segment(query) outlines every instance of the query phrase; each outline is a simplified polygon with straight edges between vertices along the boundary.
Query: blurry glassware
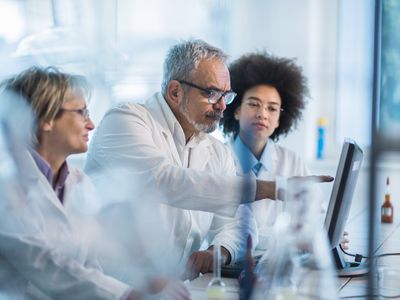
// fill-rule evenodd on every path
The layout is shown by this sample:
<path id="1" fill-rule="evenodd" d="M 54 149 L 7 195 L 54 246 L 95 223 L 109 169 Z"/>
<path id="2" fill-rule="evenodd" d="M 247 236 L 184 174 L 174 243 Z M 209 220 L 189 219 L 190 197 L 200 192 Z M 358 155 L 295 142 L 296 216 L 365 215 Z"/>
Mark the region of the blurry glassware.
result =
<path id="1" fill-rule="evenodd" d="M 273 206 L 275 207 L 275 215 L 278 216 L 285 210 L 285 206 L 286 202 L 285 200 L 287 197 L 287 191 L 288 177 L 284 176 L 276 176 L 275 181 L 276 186 L 275 191 L 276 189 L 276 196 L 275 194 L 276 201 L 278 201 L 277 205 Z"/>
<path id="2" fill-rule="evenodd" d="M 288 178 L 284 176 L 276 176 L 275 180 L 276 186 L 276 196 L 275 194 L 276 200 L 284 201 L 286 197 L 287 187 L 287 182 Z"/>
<path id="3" fill-rule="evenodd" d="M 21 179 L 21 170 L 25 170 L 22 158 L 25 150 L 29 147 L 30 143 L 34 118 L 33 118 L 30 107 L 26 103 L 20 96 L 2 89 L 0 92 L 0 98 L 3 102 L 0 106 L 0 192 L 2 196 L 2 200 L 0 204 L 0 211 L 7 211 L 12 205 L 17 205 L 24 200 L 19 194 L 21 190 L 19 183 Z M 6 225 L 2 222 L 2 226 Z"/>
<path id="4" fill-rule="evenodd" d="M 256 281 L 256 275 L 254 271 L 255 267 L 255 263 L 252 252 L 253 247 L 252 236 L 249 234 L 247 238 L 247 247 L 246 251 L 244 268 L 241 273 L 239 277 L 239 285 L 240 289 L 239 294 L 239 300 L 246 300 L 251 299 Z"/>
<path id="5" fill-rule="evenodd" d="M 378 281 L 379 295 L 379 299 L 396 298 L 400 298 L 400 284 L 399 286 L 400 278 L 400 268 L 386 267 L 379 267 L 378 270 Z"/>
<path id="6" fill-rule="evenodd" d="M 214 244 L 213 251 L 213 277 L 211 281 L 209 283 L 207 289 L 207 293 L 208 299 L 212 300 L 216 300 L 223 299 L 225 294 L 225 283 L 222 281 L 221 276 L 221 253 L 220 242 L 219 244 L 218 242 Z"/>
<path id="7" fill-rule="evenodd" d="M 337 280 L 331 257 L 326 234 L 322 229 L 320 222 L 320 202 L 315 196 L 315 182 L 291 178 L 286 181 L 287 186 L 284 211 L 278 217 L 273 229 L 272 236 L 266 252 L 257 266 L 256 271 L 258 279 L 254 299 L 337 299 Z"/>

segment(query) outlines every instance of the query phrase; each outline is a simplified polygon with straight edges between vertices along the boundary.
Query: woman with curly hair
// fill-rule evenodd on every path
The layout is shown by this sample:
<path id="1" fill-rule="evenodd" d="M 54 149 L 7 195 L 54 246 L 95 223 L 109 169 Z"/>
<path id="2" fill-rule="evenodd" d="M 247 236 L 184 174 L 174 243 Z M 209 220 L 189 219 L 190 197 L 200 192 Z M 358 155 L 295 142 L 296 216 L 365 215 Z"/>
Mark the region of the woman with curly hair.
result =
<path id="1" fill-rule="evenodd" d="M 232 63 L 229 68 L 231 77 L 231 88 L 237 93 L 237 97 L 226 109 L 221 123 L 224 134 L 231 138 L 230 145 L 237 159 L 237 166 L 240 173 L 254 173 L 257 178 L 264 180 L 275 180 L 275 176 L 298 176 L 309 175 L 309 171 L 301 158 L 294 152 L 275 143 L 282 137 L 286 135 L 295 128 L 302 115 L 308 95 L 307 81 L 300 67 L 291 59 L 276 57 L 267 53 L 253 53 L 242 56 Z M 259 233 L 259 243 L 256 249 L 265 249 L 271 227 L 275 222 L 277 211 L 282 204 L 276 201 L 260 201 L 251 205 L 256 219 Z"/>
<path id="2" fill-rule="evenodd" d="M 259 180 L 275 180 L 276 176 L 305 176 L 310 174 L 305 162 L 295 152 L 276 144 L 281 136 L 285 136 L 296 127 L 302 116 L 309 94 L 306 77 L 302 74 L 302 69 L 291 59 L 277 57 L 266 53 L 249 53 L 232 62 L 229 68 L 231 79 L 231 89 L 237 93 L 235 100 L 226 108 L 221 124 L 225 135 L 231 138 L 229 145 L 235 155 L 237 168 L 239 173 L 253 173 Z M 259 237 L 259 242 L 255 249 L 266 249 L 271 229 L 276 220 L 277 212 L 281 209 L 282 203 L 277 201 L 259 201 L 251 204 L 256 221 Z M 344 232 L 341 244 L 344 249 L 348 249 L 348 233 Z"/>
<path id="3" fill-rule="evenodd" d="M 301 118 L 303 109 L 305 108 L 307 98 L 309 94 L 307 84 L 307 80 L 303 74 L 301 67 L 295 64 L 294 60 L 276 57 L 266 53 L 252 54 L 245 55 L 232 63 L 229 68 L 231 77 L 231 84 L 232 88 L 237 94 L 236 98 L 226 109 L 224 113 L 224 117 L 221 122 L 224 134 L 231 135 L 235 140 L 238 135 L 245 140 L 244 134 L 248 135 L 248 126 L 242 129 L 244 119 L 241 118 L 241 114 L 252 112 L 260 119 L 269 119 L 270 126 L 262 126 L 254 132 L 259 132 L 260 137 L 266 137 L 277 143 L 280 136 L 285 136 L 296 127 L 297 123 Z M 257 139 L 257 145 L 253 145 L 256 141 L 251 142 L 250 146 L 254 151 L 256 156 L 260 156 L 261 152 L 267 143 L 267 139 Z M 261 130 L 265 127 L 266 130 Z"/>

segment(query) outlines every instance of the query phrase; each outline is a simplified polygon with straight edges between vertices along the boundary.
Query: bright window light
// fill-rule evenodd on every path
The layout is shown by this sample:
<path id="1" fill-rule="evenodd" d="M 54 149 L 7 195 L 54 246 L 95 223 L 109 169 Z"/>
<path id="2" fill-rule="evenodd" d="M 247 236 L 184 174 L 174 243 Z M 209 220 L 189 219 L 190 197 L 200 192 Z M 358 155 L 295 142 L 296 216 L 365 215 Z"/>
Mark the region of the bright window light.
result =
<path id="1" fill-rule="evenodd" d="M 4 39 L 6 43 L 10 43 L 15 42 L 20 39 L 23 34 L 25 25 L 22 14 L 20 8 L 21 10 L 20 4 L 13 1 L 0 0 L 0 40 Z"/>

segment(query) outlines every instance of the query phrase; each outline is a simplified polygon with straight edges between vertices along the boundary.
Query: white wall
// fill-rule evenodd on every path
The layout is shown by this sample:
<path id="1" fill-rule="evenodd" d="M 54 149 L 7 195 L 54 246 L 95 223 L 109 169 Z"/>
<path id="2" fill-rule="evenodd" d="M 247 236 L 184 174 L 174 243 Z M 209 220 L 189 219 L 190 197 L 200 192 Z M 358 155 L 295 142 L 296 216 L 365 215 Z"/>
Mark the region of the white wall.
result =
<path id="1" fill-rule="evenodd" d="M 234 59 L 246 52 L 251 52 L 257 50 L 267 50 L 275 55 L 296 58 L 298 63 L 302 66 L 309 81 L 311 99 L 297 130 L 289 134 L 287 138 L 280 141 L 280 143 L 298 152 L 307 160 L 311 171 L 315 174 L 335 174 L 342 144 L 338 144 L 336 128 L 337 89 L 337 78 L 341 75 L 337 71 L 339 51 L 339 12 L 343 3 L 350 5 L 371 5 L 371 1 L 345 0 L 341 3 L 337 0 L 322 1 L 318 0 L 259 0 L 243 1 L 237 0 L 232 2 L 232 22 L 230 30 L 233 36 L 229 40 L 228 51 Z M 377 203 L 382 203 L 385 185 L 385 179 L 388 175 L 392 181 L 392 199 L 396 204 L 400 198 L 400 187 L 397 183 L 399 180 L 400 160 L 397 155 L 384 157 L 377 170 Z M 369 150 L 363 146 L 365 155 L 355 194 L 355 200 L 358 204 L 355 209 L 365 208 L 369 200 Z M 317 120 L 321 115 L 328 118 L 326 160 L 316 161 Z M 359 23 L 367 20 L 357 20 L 356 24 L 347 24 L 356 28 L 352 28 L 353 35 L 348 35 L 347 44 L 341 46 L 351 47 L 351 37 L 358 43 L 361 37 L 356 36 Z M 357 63 L 361 54 L 357 52 L 356 57 L 350 58 L 344 62 L 349 70 Z M 352 107 L 354 98 L 345 103 L 347 111 L 345 119 L 352 119 Z M 360 80 L 352 77 L 348 79 L 348 87 L 355 89 Z M 332 184 L 327 184 L 322 187 L 326 199 L 329 199 Z M 367 32 L 362 31 L 363 39 L 367 39 L 366 35 L 370 30 L 373 34 L 373 28 L 369 27 Z M 365 49 L 364 58 L 370 53 L 371 49 Z M 356 214 L 358 210 L 353 210 L 351 214 Z M 362 47 L 358 47 L 358 51 L 362 51 Z"/>
<path id="2" fill-rule="evenodd" d="M 247 52 L 264 49 L 278 56 L 283 56 L 297 59 L 298 64 L 302 66 L 309 81 L 311 99 L 297 130 L 281 141 L 282 144 L 297 151 L 308 160 L 314 159 L 316 154 L 316 134 L 317 120 L 319 116 L 326 116 L 330 122 L 327 129 L 327 145 L 334 145 L 334 123 L 336 76 L 337 5 L 337 1 L 304 0 L 298 1 L 264 0 L 242 1 L 238 0 L 233 2 L 231 36 L 229 51 L 233 59 Z M 328 148 L 328 157 L 332 149 Z"/>
<path id="3" fill-rule="evenodd" d="M 338 85 L 337 59 L 340 52 L 338 45 L 340 4 L 351 3 L 359 5 L 368 5 L 374 0 L 215 0 L 209 1 L 187 0 L 170 0 L 166 2 L 159 0 L 121 0 L 117 2 L 89 0 L 84 2 L 70 0 L 78 7 L 79 15 L 64 7 L 64 1 L 60 0 L 63 5 L 59 11 L 66 14 L 61 19 L 67 23 L 76 21 L 79 29 L 92 38 L 90 48 L 94 55 L 82 68 L 86 73 L 96 73 L 96 77 L 90 77 L 96 87 L 90 109 L 95 123 L 99 122 L 104 112 L 115 99 L 115 86 L 129 87 L 131 93 L 126 97 L 131 100 L 133 91 L 137 94 L 141 87 L 147 86 L 147 90 L 135 98 L 143 99 L 158 89 L 162 70 L 162 61 L 168 46 L 178 40 L 190 36 L 202 38 L 223 48 L 234 59 L 247 52 L 265 49 L 277 55 L 297 59 L 308 78 L 311 98 L 297 130 L 289 134 L 287 138 L 279 142 L 301 154 L 309 163 L 312 169 L 330 166 L 330 174 L 335 171 L 340 146 L 336 140 L 336 89 Z M 40 1 L 28 0 L 20 3 L 25 7 L 26 35 L 42 31 L 51 25 L 50 1 Z M 321 116 L 328 117 L 327 136 L 327 160 L 315 163 L 317 119 Z M 354 61 L 345 61 L 346 66 L 352 65 Z M 1 61 L 13 61 L 2 57 Z M 350 87 L 354 80 L 350 79 Z"/>

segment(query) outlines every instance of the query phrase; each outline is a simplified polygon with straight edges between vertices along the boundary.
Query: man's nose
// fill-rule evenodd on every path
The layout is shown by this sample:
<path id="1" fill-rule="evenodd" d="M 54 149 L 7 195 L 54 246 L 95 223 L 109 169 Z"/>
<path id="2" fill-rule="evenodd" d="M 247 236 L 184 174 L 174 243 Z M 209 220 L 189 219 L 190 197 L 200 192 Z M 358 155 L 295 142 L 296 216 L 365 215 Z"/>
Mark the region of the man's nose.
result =
<path id="1" fill-rule="evenodd" d="M 224 111 L 226 109 L 226 105 L 224 96 L 220 96 L 222 97 L 218 100 L 218 102 L 214 104 L 214 108 L 216 108 L 222 111 Z"/>

